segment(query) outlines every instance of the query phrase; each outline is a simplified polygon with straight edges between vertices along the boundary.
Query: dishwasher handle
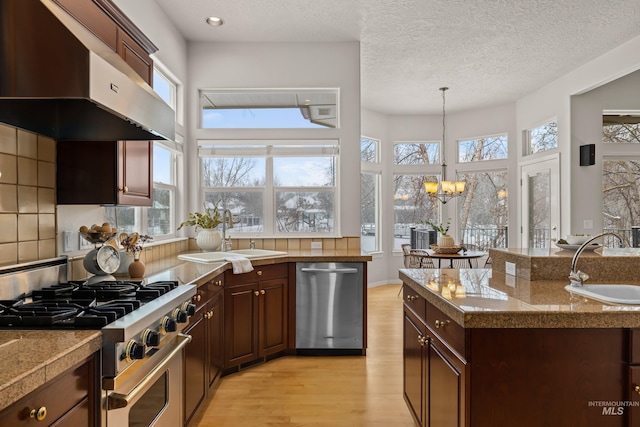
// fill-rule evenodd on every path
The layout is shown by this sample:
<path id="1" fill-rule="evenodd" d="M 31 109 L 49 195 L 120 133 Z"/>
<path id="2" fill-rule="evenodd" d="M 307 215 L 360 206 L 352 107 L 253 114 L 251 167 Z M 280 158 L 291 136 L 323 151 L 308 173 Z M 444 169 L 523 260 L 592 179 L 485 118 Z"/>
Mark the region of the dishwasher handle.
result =
<path id="1" fill-rule="evenodd" d="M 357 273 L 359 269 L 355 268 L 327 268 L 329 269 L 321 268 L 301 268 L 301 272 L 324 273 L 339 273 L 348 274 Z"/>

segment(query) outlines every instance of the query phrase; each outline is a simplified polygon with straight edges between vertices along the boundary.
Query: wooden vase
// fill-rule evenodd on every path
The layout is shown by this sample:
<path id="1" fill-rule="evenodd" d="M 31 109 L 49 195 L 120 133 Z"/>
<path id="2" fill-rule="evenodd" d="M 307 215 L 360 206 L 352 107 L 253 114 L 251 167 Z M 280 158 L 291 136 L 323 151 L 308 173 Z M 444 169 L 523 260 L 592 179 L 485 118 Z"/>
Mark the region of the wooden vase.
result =
<path id="1" fill-rule="evenodd" d="M 134 259 L 129 266 L 128 270 L 129 272 L 129 276 L 132 278 L 142 278 L 144 277 L 145 269 L 145 264 L 139 259 Z"/>

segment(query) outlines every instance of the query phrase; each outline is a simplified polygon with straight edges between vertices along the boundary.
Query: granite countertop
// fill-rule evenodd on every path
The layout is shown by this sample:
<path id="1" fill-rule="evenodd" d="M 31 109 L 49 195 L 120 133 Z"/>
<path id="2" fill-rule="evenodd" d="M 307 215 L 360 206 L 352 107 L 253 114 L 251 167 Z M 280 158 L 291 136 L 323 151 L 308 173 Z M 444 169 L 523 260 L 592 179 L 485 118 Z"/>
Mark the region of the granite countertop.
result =
<path id="1" fill-rule="evenodd" d="M 71 330 L 0 330 L 0 360 L 3 364 L 0 374 L 0 410 L 4 409 L 22 397 L 28 394 L 100 349 L 102 345 L 102 335 L 100 331 Z M 147 263 L 147 281 L 175 280 L 182 284 L 196 283 L 200 284 L 231 268 L 230 262 L 201 263 L 179 260 L 175 255 Z M 287 255 L 273 258 L 251 259 L 253 266 L 267 265 L 285 262 L 324 261 L 363 262 L 370 261 L 372 256 L 361 254 L 359 250 L 289 250 Z"/>
<path id="2" fill-rule="evenodd" d="M 573 296 L 563 288 L 568 284 L 568 280 L 544 280 L 530 281 L 487 269 L 434 270 L 430 269 L 401 269 L 398 274 L 404 283 L 465 328 L 640 328 L 640 306 L 607 304 L 583 297 Z M 464 287 L 464 294 L 460 292 L 442 292 L 450 283 L 452 288 L 461 291 Z M 640 284 L 629 280 L 629 284 Z"/>
<path id="3" fill-rule="evenodd" d="M 14 330 L 10 331 L 0 331 L 0 358 L 2 365 L 0 372 L 0 411 L 25 395 L 41 386 L 85 359 L 100 349 L 102 345 L 101 331 L 69 330 L 48 330 L 44 331 L 30 330 Z"/>

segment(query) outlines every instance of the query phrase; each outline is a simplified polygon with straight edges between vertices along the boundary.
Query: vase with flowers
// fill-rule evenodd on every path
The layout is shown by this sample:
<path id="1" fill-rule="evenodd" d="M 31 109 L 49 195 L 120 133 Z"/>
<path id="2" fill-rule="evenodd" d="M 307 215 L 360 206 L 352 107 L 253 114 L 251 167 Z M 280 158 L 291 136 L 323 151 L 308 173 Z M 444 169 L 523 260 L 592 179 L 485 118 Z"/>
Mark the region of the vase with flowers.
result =
<path id="1" fill-rule="evenodd" d="M 130 234 L 122 233 L 119 236 L 120 243 L 127 253 L 133 257 L 133 261 L 129 265 L 128 270 L 130 278 L 144 278 L 145 264 L 140 259 L 140 255 L 143 249 L 144 244 L 148 241 L 153 240 L 151 236 L 139 234 L 135 232 Z"/>
<path id="2" fill-rule="evenodd" d="M 427 220 L 423 222 L 431 227 L 440 234 L 438 241 L 438 246 L 447 248 L 448 247 L 455 247 L 455 242 L 452 236 L 448 235 L 448 231 L 450 227 L 451 219 L 449 218 L 446 225 L 442 224 L 436 224 Z"/>
<path id="3" fill-rule="evenodd" d="M 198 232 L 196 239 L 196 244 L 204 251 L 214 251 L 218 249 L 223 241 L 220 232 L 215 228 L 222 224 L 222 217 L 217 206 L 209 207 L 205 205 L 204 213 L 199 212 L 189 213 L 188 216 L 188 220 L 183 222 L 179 225 L 178 230 L 186 226 L 194 226 Z"/>

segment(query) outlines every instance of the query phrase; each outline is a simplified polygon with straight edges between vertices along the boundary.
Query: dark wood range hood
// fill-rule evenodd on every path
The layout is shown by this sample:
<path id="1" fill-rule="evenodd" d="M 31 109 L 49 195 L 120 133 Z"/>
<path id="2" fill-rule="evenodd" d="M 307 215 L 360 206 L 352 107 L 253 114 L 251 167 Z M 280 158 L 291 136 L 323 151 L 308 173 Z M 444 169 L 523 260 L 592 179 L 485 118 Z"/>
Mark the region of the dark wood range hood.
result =
<path id="1" fill-rule="evenodd" d="M 151 140 L 175 138 L 175 113 L 132 68 L 113 50 L 51 0 L 0 0 L 0 122 L 48 136 L 58 140 L 98 141 L 119 140 Z"/>

